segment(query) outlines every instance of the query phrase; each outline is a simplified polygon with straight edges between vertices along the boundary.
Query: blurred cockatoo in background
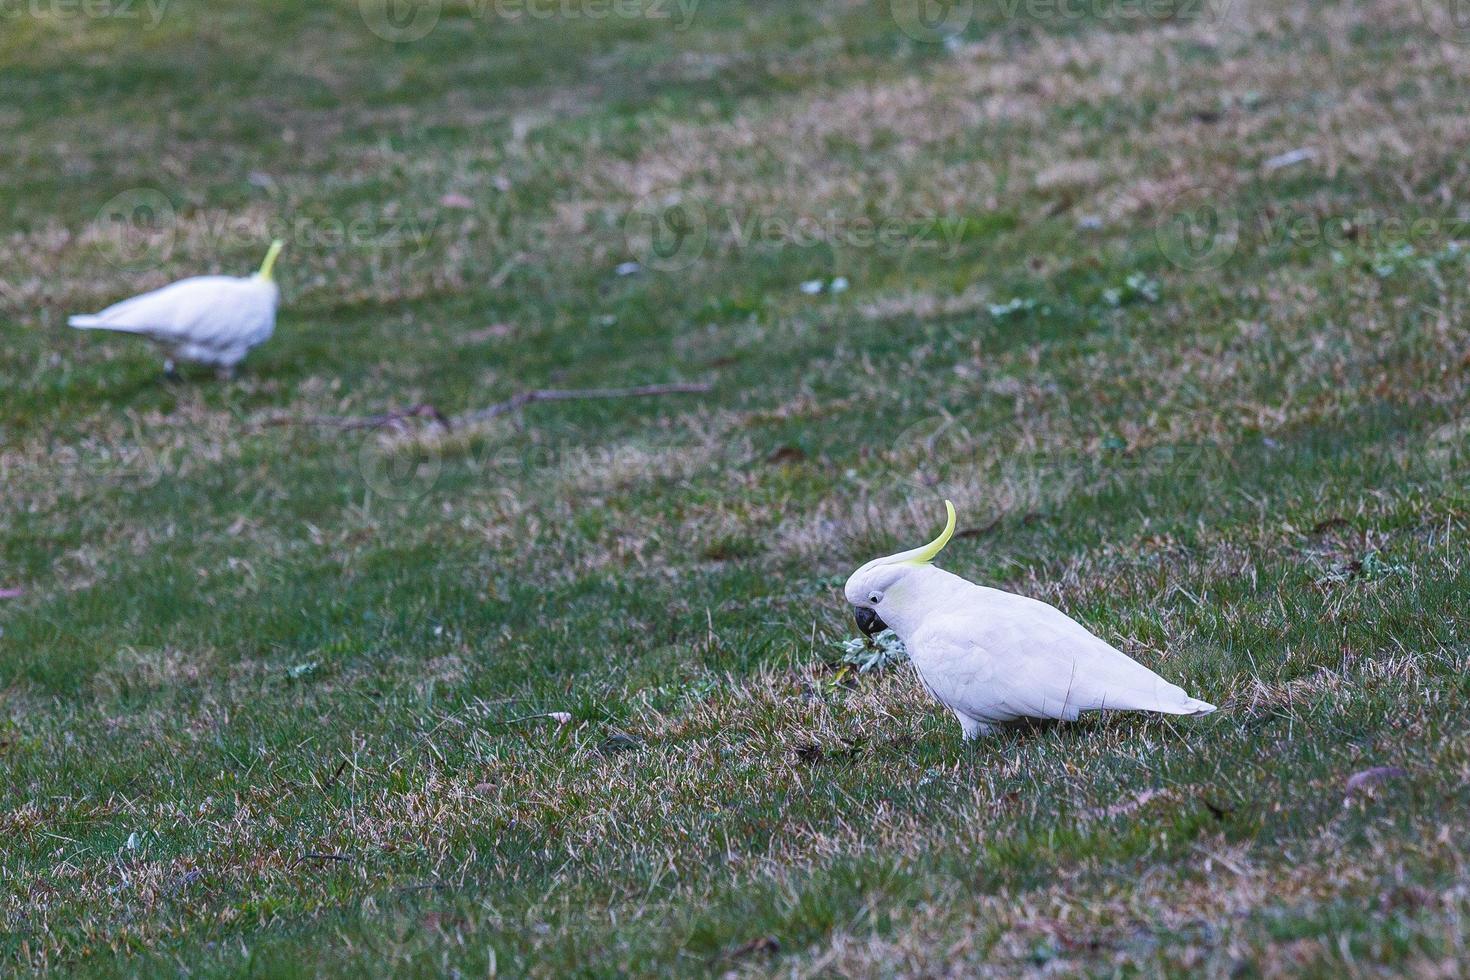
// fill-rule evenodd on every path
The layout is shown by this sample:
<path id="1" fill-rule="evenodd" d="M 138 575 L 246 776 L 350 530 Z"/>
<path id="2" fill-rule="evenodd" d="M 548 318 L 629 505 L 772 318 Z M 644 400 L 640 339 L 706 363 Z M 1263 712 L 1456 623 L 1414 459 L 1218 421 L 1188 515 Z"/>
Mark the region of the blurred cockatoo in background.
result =
<path id="1" fill-rule="evenodd" d="M 955 506 L 946 500 L 947 526 L 937 539 L 923 547 L 868 562 L 851 575 L 844 589 L 860 630 L 869 637 L 889 627 L 899 636 L 927 689 L 959 719 L 966 740 L 992 731 L 997 724 L 1026 718 L 1075 720 L 1082 711 L 1107 709 L 1148 711 L 1177 715 L 1204 715 L 1216 707 L 1193 697 L 1119 651 L 1052 606 L 1038 600 L 974 584 L 930 564 L 952 537 L 956 524 Z"/>
<path id="2" fill-rule="evenodd" d="M 284 244 L 279 239 L 273 242 L 258 273 L 248 277 L 204 276 L 190 278 L 118 303 L 96 314 L 71 316 L 68 322 L 73 328 L 117 331 L 144 336 L 166 349 L 165 371 L 172 377 L 176 359 L 214 366 L 222 378 L 229 379 L 249 350 L 267 340 L 273 333 L 280 294 L 271 273 Z"/>

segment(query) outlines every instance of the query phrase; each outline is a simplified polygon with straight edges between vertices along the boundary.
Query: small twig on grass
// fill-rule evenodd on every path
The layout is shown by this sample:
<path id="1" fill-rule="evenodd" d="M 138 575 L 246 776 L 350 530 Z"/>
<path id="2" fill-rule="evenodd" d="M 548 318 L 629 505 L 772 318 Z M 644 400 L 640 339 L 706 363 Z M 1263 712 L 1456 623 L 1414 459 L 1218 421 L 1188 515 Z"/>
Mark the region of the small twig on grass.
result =
<path id="1" fill-rule="evenodd" d="M 512 257 L 493 274 L 487 285 L 490 290 L 499 289 L 505 282 L 524 257 L 518 254 Z"/>
<path id="2" fill-rule="evenodd" d="M 455 417 L 453 424 L 457 426 L 487 421 L 504 414 L 518 410 L 533 402 L 652 397 L 674 394 L 688 394 L 707 393 L 712 390 L 712 385 L 705 383 L 671 383 L 619 388 L 575 389 L 537 389 L 520 393 L 507 400 Z"/>
<path id="3" fill-rule="evenodd" d="M 519 393 L 506 400 L 450 418 L 430 404 L 422 403 L 407 409 L 362 416 L 340 416 L 320 415 L 301 417 L 276 415 L 262 423 L 267 426 L 310 425 L 349 430 L 375 429 L 398 425 L 412 418 L 428 418 L 448 432 L 466 425 L 475 425 L 515 411 L 535 402 L 654 397 L 675 394 L 695 394 L 711 392 L 712 384 L 691 382 L 647 385 L 621 388 L 572 389 L 536 389 Z"/>
<path id="4" fill-rule="evenodd" d="M 465 718 L 473 711 L 478 711 L 483 719 L 488 714 L 488 710 L 492 705 L 512 704 L 525 700 L 524 698 L 510 697 L 488 701 L 476 697 L 473 704 L 444 716 L 431 730 L 423 733 L 409 746 L 398 753 L 388 765 L 386 771 L 391 772 L 412 753 L 418 750 L 447 725 L 451 723 L 462 725 L 466 723 Z"/>
<path id="5" fill-rule="evenodd" d="M 985 525 L 972 527 L 962 528 L 955 533 L 954 537 L 960 539 L 978 538 L 987 535 L 998 528 L 1002 522 L 1003 516 L 997 516 Z"/>
<path id="6" fill-rule="evenodd" d="M 398 424 L 411 418 L 429 418 L 446 430 L 451 428 L 451 421 L 434 406 L 424 403 L 406 409 L 365 416 L 338 416 L 320 415 L 301 417 L 275 416 L 268 419 L 262 424 L 269 426 L 302 425 L 318 426 L 349 430 L 375 429 Z"/>
<path id="7" fill-rule="evenodd" d="M 323 783 L 317 782 L 318 789 L 324 792 L 329 791 L 333 786 L 346 768 L 349 761 L 345 756 L 339 765 L 329 778 Z M 312 779 L 316 782 L 315 775 Z"/>
<path id="8" fill-rule="evenodd" d="M 570 723 L 573 717 L 569 712 L 553 711 L 500 720 L 498 724 L 510 725 L 540 719 L 549 719 L 554 721 L 560 726 Z"/>

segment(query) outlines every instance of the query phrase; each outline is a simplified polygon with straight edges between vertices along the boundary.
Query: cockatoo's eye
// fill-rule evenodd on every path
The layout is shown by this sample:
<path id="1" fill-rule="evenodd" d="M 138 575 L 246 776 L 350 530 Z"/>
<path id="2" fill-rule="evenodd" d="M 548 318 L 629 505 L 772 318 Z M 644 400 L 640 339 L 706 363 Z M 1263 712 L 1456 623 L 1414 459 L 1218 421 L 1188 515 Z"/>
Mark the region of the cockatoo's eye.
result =
<path id="1" fill-rule="evenodd" d="M 883 594 L 877 590 L 868 595 L 867 599 L 870 604 L 875 605 L 879 604 L 883 598 Z"/>

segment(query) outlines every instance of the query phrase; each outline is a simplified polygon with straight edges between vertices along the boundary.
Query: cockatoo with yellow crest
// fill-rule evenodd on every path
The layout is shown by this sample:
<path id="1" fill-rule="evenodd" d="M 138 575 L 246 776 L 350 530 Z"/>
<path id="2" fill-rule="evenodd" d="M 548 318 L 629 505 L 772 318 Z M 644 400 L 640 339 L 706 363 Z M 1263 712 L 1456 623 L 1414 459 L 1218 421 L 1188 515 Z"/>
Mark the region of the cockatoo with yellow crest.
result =
<path id="1" fill-rule="evenodd" d="M 274 265 L 284 244 L 278 239 L 273 242 L 258 273 L 248 277 L 204 276 L 189 278 L 118 303 L 94 315 L 76 315 L 69 318 L 69 326 L 80 329 L 108 330 L 144 336 L 166 349 L 165 371 L 172 377 L 176 359 L 214 366 L 222 378 L 232 377 L 238 364 L 252 348 L 266 341 L 273 334 L 280 293 L 272 277 Z"/>
<path id="2" fill-rule="evenodd" d="M 1193 697 L 1110 645 L 1056 608 L 1035 599 L 974 584 L 931 564 L 956 531 L 956 511 L 946 500 L 947 525 L 938 538 L 923 547 L 870 561 L 852 574 L 845 586 L 845 598 L 852 605 L 859 630 L 870 637 L 890 627 L 902 641 L 925 686 L 960 722 L 966 740 L 991 732 L 999 724 L 1022 719 L 1075 720 L 1083 710 L 1135 710 L 1187 716 L 1209 714 L 1216 706 Z"/>

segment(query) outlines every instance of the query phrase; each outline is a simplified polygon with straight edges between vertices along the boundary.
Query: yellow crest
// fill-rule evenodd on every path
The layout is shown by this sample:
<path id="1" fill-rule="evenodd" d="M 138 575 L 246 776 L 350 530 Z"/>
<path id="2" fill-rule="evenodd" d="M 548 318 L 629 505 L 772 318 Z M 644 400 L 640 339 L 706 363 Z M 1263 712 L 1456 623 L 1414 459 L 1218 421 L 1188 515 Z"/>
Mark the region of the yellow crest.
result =
<path id="1" fill-rule="evenodd" d="M 889 556 L 874 559 L 866 564 L 860 572 L 878 566 L 901 564 L 923 565 L 931 563 L 945 547 L 955 533 L 957 520 L 956 509 L 951 501 L 945 500 L 947 519 L 945 528 L 936 539 L 921 547 Z"/>
<path id="2" fill-rule="evenodd" d="M 277 239 L 272 242 L 258 274 L 260 278 L 268 282 L 272 279 L 273 267 L 284 246 L 284 241 Z"/>

